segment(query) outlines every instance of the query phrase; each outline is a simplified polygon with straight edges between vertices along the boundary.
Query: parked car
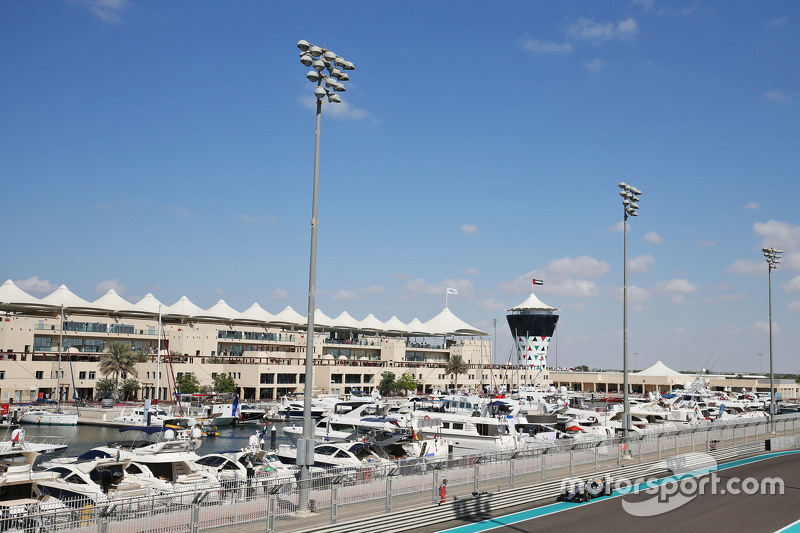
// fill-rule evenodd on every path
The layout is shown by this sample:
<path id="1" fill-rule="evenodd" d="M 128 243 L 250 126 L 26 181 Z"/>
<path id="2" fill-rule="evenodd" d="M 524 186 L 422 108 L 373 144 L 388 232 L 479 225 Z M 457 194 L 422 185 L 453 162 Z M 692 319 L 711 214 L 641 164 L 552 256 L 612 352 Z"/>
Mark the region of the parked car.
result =
<path id="1" fill-rule="evenodd" d="M 101 400 L 101 408 L 112 408 L 114 405 L 114 399 L 112 398 L 105 398 Z"/>

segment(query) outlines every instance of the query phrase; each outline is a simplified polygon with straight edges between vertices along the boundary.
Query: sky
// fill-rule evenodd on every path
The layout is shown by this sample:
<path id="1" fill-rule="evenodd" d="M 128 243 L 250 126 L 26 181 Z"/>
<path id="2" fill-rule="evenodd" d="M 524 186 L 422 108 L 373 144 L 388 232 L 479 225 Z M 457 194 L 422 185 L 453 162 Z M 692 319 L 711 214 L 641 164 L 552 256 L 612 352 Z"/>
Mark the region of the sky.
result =
<path id="1" fill-rule="evenodd" d="M 323 104 L 320 147 L 316 306 L 328 315 L 429 320 L 445 308 L 496 340 L 495 359 L 508 362 L 513 349 L 504 311 L 526 299 L 537 279 L 536 295 L 561 313 L 548 364 L 620 369 L 623 357 L 623 211 L 618 185 L 623 180 L 642 190 L 638 215 L 628 223 L 628 349 L 631 368 L 644 368 L 660 360 L 676 370 L 766 372 L 769 367 L 769 282 L 762 246 L 773 246 L 786 252 L 772 276 L 774 371 L 796 373 L 800 340 L 800 175 L 800 4 L 793 2 L 670 1 L 344 2 L 315 12 L 303 3 L 246 1 L 54 0 L 0 3 L 0 181 L 3 190 L 0 277 L 41 298 L 62 284 L 91 302 L 112 288 L 133 303 L 149 292 L 168 306 L 184 295 L 205 309 L 222 299 L 241 312 L 255 302 L 274 314 L 289 305 L 302 314 L 307 313 L 315 130 L 314 85 L 307 80 L 296 43 L 302 39 L 326 47 L 355 64 L 340 104 Z"/>

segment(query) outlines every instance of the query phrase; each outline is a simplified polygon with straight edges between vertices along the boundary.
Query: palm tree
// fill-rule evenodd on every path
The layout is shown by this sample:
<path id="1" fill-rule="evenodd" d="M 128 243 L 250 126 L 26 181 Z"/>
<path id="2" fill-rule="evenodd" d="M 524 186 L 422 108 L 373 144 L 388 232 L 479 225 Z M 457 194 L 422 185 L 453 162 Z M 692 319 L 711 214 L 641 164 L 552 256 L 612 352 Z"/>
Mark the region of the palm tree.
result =
<path id="1" fill-rule="evenodd" d="M 134 376 L 138 375 L 135 366 L 138 360 L 136 353 L 131 350 L 131 345 L 128 343 L 117 341 L 109 345 L 105 353 L 100 358 L 98 367 L 101 373 L 106 376 L 110 374 L 114 374 L 114 401 L 117 402 L 119 374 L 123 372 L 128 373 Z"/>
<path id="2" fill-rule="evenodd" d="M 454 389 L 457 389 L 457 385 L 458 375 L 461 374 L 466 373 L 469 367 L 467 363 L 463 360 L 462 355 L 456 354 L 451 356 L 445 368 L 445 372 L 450 374 L 454 374 L 455 377 L 454 382 Z"/>

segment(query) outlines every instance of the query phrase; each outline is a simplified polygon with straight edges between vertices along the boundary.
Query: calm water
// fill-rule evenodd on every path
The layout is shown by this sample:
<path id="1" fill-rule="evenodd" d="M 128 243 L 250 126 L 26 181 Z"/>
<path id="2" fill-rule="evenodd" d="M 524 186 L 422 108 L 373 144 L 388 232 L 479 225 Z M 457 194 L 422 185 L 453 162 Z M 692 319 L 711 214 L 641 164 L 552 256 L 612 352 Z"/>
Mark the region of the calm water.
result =
<path id="1" fill-rule="evenodd" d="M 118 428 L 79 425 L 75 426 L 40 426 L 24 424 L 26 437 L 41 436 L 53 436 L 66 437 L 75 434 L 68 442 L 69 448 L 65 451 L 64 456 L 77 456 L 97 446 L 106 445 L 106 442 L 134 438 L 120 433 Z M 202 437 L 202 446 L 195 451 L 200 455 L 222 451 L 237 450 L 247 446 L 251 435 L 253 435 L 263 427 L 259 423 L 218 428 L 219 437 Z M 283 434 L 282 428 L 286 424 L 270 422 L 269 426 L 270 430 L 274 424 L 277 429 L 277 444 L 291 443 Z M 11 431 L 1 430 L 0 437 L 10 439 Z M 270 439 L 269 430 L 265 436 L 265 446 L 269 447 Z"/>

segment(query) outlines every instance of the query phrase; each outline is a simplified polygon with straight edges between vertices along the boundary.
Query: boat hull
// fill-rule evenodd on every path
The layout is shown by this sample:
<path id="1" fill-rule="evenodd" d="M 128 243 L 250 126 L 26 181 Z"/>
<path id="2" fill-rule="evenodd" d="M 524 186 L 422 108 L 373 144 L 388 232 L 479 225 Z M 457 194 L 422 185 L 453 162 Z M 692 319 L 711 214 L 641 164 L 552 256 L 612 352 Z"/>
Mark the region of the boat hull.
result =
<path id="1" fill-rule="evenodd" d="M 78 419 L 78 415 L 51 413 L 31 413 L 29 414 L 23 414 L 20 419 L 20 423 L 43 425 L 59 425 L 72 426 L 77 425 Z"/>

